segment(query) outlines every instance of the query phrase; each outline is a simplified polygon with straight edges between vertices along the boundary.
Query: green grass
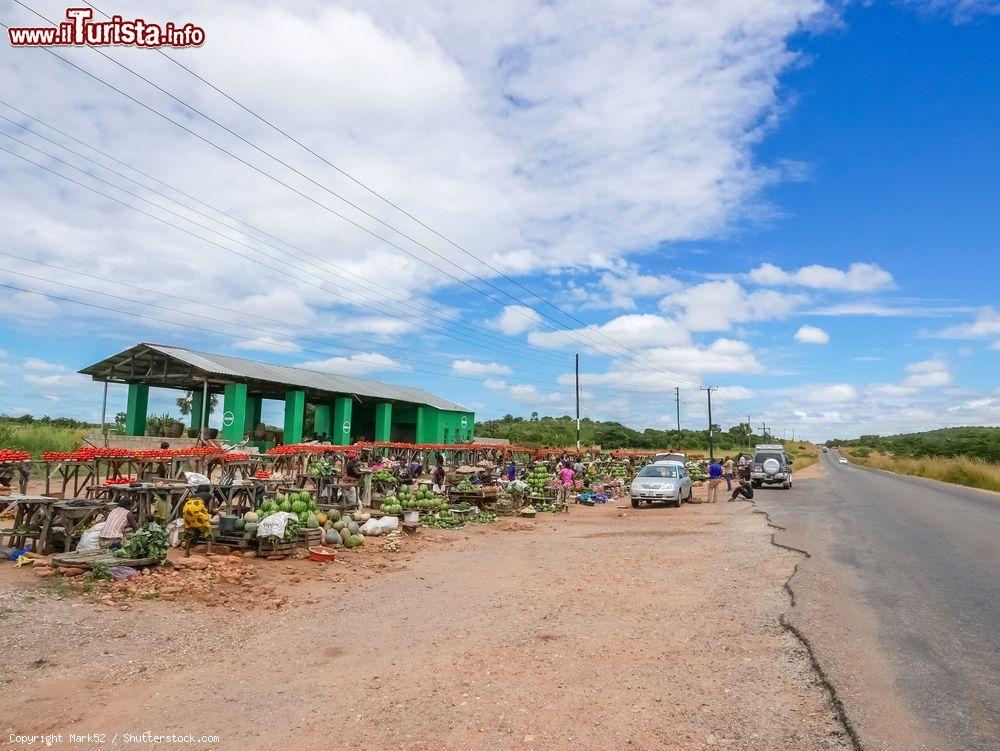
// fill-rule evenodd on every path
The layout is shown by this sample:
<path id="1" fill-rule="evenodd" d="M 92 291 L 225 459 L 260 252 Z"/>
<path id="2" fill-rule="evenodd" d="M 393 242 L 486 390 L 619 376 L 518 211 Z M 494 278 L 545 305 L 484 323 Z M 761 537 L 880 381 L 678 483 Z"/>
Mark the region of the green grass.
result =
<path id="1" fill-rule="evenodd" d="M 870 467 L 972 487 L 1000 492 L 1000 464 L 963 456 L 953 457 L 940 457 L 928 456 L 917 458 L 901 457 L 874 451 L 864 448 L 841 447 L 841 452 L 850 457 L 853 462 Z"/>
<path id="2" fill-rule="evenodd" d="M 87 428 L 66 428 L 40 424 L 27 424 L 5 423 L 0 425 L 0 448 L 21 450 L 30 452 L 34 458 L 40 458 L 45 451 L 66 452 L 74 451 L 82 445 L 84 436 L 93 429 Z"/>

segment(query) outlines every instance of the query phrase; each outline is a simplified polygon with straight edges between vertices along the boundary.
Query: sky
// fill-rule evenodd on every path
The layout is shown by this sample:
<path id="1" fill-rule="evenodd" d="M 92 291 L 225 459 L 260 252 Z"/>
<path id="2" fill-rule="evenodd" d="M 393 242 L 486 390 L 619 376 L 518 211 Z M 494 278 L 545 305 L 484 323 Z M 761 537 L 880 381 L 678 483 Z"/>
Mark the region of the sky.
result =
<path id="1" fill-rule="evenodd" d="M 682 427 L 706 425 L 705 386 L 713 386 L 713 420 L 725 427 L 747 419 L 776 433 L 822 439 L 963 425 L 1000 425 L 1000 304 L 996 274 L 1000 184 L 1000 3 L 995 0 L 767 0 L 570 2 L 529 0 L 408 2 L 149 3 L 102 9 L 152 21 L 194 22 L 207 32 L 202 47 L 160 53 L 128 47 L 46 50 L 0 47 L 0 413 L 100 418 L 102 387 L 75 371 L 142 341 L 156 342 L 422 387 L 474 409 L 479 420 L 507 414 L 573 414 L 574 356 L 579 353 L 583 415 L 643 428 L 675 428 L 675 387 L 680 389 Z M 46 0 L 5 1 L 0 21 L 30 27 L 63 18 L 66 6 Z M 175 413 L 174 392 L 153 391 L 150 411 Z M 124 408 L 125 387 L 110 387 L 109 415 Z M 265 421 L 280 424 L 281 404 L 266 404 Z"/>

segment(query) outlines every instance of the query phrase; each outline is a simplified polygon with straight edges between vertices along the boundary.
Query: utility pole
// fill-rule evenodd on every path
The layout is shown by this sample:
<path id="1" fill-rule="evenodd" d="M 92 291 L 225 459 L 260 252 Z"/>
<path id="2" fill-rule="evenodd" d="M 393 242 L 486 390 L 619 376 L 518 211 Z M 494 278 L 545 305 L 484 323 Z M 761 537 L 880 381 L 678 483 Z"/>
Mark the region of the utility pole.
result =
<path id="1" fill-rule="evenodd" d="M 718 387 L 702 387 L 699 389 L 707 392 L 708 416 L 708 426 L 709 448 L 710 460 L 714 460 L 714 443 L 712 427 L 711 394 L 713 390 L 718 390 Z"/>
<path id="2" fill-rule="evenodd" d="M 752 427 L 750 417 L 748 414 L 747 426 L 748 426 L 747 444 L 748 454 L 752 446 L 751 445 Z"/>
<path id="3" fill-rule="evenodd" d="M 767 439 L 767 428 L 766 423 L 762 422 L 762 438 L 766 443 Z"/>
<path id="4" fill-rule="evenodd" d="M 576 446 L 578 455 L 580 451 L 580 392 L 579 369 L 579 354 L 575 354 L 575 361 L 576 395 Z"/>
<path id="5" fill-rule="evenodd" d="M 675 398 L 677 421 L 677 447 L 678 451 L 681 447 L 682 436 L 681 432 L 680 413 L 679 391 L 679 387 L 675 387 Z"/>

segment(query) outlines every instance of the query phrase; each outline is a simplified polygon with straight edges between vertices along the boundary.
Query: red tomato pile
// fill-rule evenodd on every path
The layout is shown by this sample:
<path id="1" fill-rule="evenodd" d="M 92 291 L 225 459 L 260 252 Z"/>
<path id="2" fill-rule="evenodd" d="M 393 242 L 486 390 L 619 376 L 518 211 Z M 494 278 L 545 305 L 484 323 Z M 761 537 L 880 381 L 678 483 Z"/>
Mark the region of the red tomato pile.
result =
<path id="1" fill-rule="evenodd" d="M 127 484 L 131 484 L 137 482 L 137 478 L 131 477 L 110 477 L 105 480 L 105 485 L 110 486 L 120 485 Z"/>
<path id="2" fill-rule="evenodd" d="M 271 475 L 270 471 L 263 470 L 259 470 L 255 473 L 254 477 L 261 480 L 270 479 Z"/>
<path id="3" fill-rule="evenodd" d="M 231 462 L 246 461 L 250 458 L 249 454 L 231 453 L 226 453 L 220 458 L 226 462 Z"/>
<path id="4" fill-rule="evenodd" d="M 0 463 L 10 462 L 27 461 L 31 459 L 30 452 L 2 449 L 0 449 Z"/>

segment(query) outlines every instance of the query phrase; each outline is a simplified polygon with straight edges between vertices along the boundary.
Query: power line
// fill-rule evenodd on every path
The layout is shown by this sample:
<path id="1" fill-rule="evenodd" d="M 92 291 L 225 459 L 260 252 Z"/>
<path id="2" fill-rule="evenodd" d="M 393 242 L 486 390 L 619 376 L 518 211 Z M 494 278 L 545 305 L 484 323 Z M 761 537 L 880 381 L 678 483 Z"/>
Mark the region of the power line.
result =
<path id="1" fill-rule="evenodd" d="M 435 266 L 429 262 L 337 212 L 294 188 L 180 123 L 139 100 L 47 48 L 42 48 L 58 59 L 101 83 L 209 145 L 236 159 L 257 172 L 275 181 L 347 222 L 445 275 L 493 301 L 499 303 L 500 301 L 469 283 Z M 332 190 L 254 143 L 144 76 L 95 47 L 91 47 L 92 50 L 124 70 L 143 81 L 188 109 L 261 153 L 294 172 L 326 192 L 346 203 L 370 218 L 409 240 L 445 262 L 449 260 L 433 249 L 398 229 Z M 589 325 L 550 302 L 491 266 L 474 254 L 431 229 L 463 252 L 520 287 L 584 326 L 584 331 L 558 330 L 544 323 L 546 328 L 567 338 L 572 334 L 582 336 L 594 344 L 597 344 L 586 332 L 591 329 L 634 357 L 641 357 L 640 353 L 624 345 L 620 344 L 597 328 Z M 459 266 L 464 272 L 521 305 L 523 301 L 507 292 L 488 280 L 463 267 Z M 19 5 L 38 17 L 55 26 L 53 21 L 19 0 L 13 0 Z M 525 305 L 536 313 L 560 326 L 564 325 L 546 314 L 529 305 Z M 364 187 L 391 205 L 396 206 L 368 187 Z M 515 307 L 516 313 L 534 322 L 534 320 Z M 696 385 L 696 380 L 681 376 L 679 380 L 685 380 Z M 92 6 L 96 10 L 106 16 L 104 12 Z M 284 135 L 283 131 L 268 123 Z"/>
<path id="2" fill-rule="evenodd" d="M 247 243 L 186 217 L 179 213 L 146 198 L 134 192 L 121 187 L 70 163 L 43 150 L 5 133 L 0 132 L 1 135 L 81 173 L 89 177 L 170 214 L 233 243 L 244 247 L 256 254 L 272 260 L 279 260 Z M 481 342 L 481 332 L 451 318 L 431 311 L 420 311 L 419 306 L 411 305 L 419 313 L 438 320 L 450 326 L 454 326 L 461 329 L 468 330 L 473 339 L 469 339 L 452 334 L 445 335 L 465 343 L 480 347 L 486 346 Z M 385 301 L 367 296 L 347 287 L 343 287 L 344 292 L 372 302 L 374 304 L 369 305 L 352 300 L 346 300 L 351 304 L 371 311 L 379 315 L 386 315 L 397 319 L 407 325 L 412 325 L 412 319 L 401 316 L 389 311 L 385 306 Z M 232 253 L 244 259 L 280 273 L 285 273 L 283 269 L 266 264 L 225 247 L 217 246 L 228 252 Z M 48 170 L 52 173 L 111 200 L 118 200 L 83 184 L 70 179 L 60 173 Z M 182 231 L 188 232 L 182 228 L 172 223 L 144 212 L 129 204 L 119 201 L 123 205 L 144 214 L 149 217 L 154 218 Z M 304 279 L 300 277 L 295 277 L 297 280 L 325 291 L 333 291 L 341 289 L 337 287 L 333 288 L 323 285 L 318 285 L 310 279 Z M 329 279 L 336 278 L 315 264 L 311 264 Z M 140 186 L 168 200 L 172 200 L 167 196 L 140 184 Z M 333 264 L 329 264 L 334 268 L 341 269 L 346 275 L 356 276 L 349 271 Z M 282 253 L 291 257 L 297 257 L 274 246 L 269 246 Z M 23 159 L 20 155 L 0 147 L 1 150 Z M 43 169 L 49 169 L 30 160 L 24 159 L 30 163 Z M 520 355 L 519 351 L 510 350 L 510 355 Z M 545 354 L 554 363 L 558 358 Z M 388 292 L 392 291 L 376 285 L 381 290 Z M 310 273 L 298 267 L 291 266 L 306 273 Z M 200 235 L 192 235 L 204 240 Z M 6 119 L 1 116 L 0 119 Z"/>

